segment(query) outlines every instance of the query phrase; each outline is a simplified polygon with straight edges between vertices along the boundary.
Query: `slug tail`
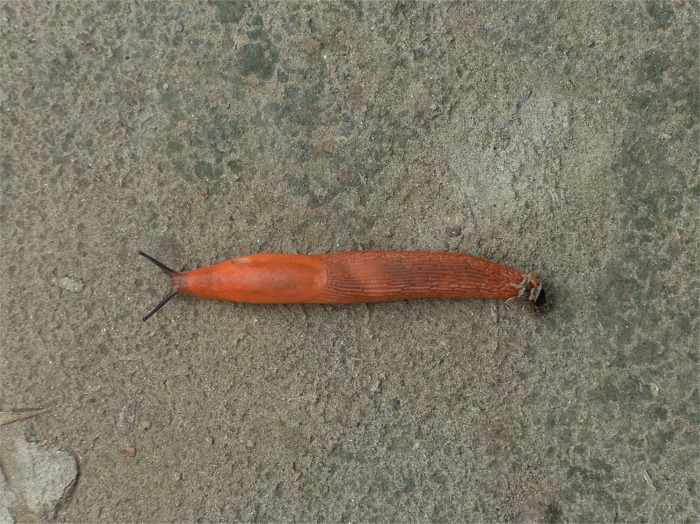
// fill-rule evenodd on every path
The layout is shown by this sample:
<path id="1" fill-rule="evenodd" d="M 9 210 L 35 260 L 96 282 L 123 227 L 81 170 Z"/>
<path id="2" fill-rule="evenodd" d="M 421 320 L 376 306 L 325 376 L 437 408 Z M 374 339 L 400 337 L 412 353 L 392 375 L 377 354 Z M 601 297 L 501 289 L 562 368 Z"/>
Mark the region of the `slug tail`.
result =
<path id="1" fill-rule="evenodd" d="M 161 262 L 139 250 L 138 253 L 159 267 L 165 274 L 169 276 L 171 280 L 171 284 L 177 283 L 182 280 L 181 275 L 179 272 L 173 270 Z M 173 287 L 166 297 L 151 310 L 143 319 L 143 321 L 147 321 L 152 316 L 166 304 L 175 296 L 180 293 L 180 286 L 174 284 Z"/>

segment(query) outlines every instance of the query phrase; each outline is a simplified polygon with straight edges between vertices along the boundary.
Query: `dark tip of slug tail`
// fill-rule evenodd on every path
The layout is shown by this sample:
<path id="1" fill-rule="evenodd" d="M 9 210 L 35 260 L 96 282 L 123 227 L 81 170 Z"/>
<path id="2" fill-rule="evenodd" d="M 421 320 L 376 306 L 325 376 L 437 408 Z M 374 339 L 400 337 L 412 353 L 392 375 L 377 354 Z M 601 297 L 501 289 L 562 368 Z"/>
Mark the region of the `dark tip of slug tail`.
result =
<path id="1" fill-rule="evenodd" d="M 537 297 L 534 301 L 534 302 L 537 307 L 541 307 L 545 305 L 546 301 L 546 294 L 544 289 L 540 289 L 540 290 Z"/>
<path id="2" fill-rule="evenodd" d="M 546 294 L 541 283 L 536 287 L 531 287 L 530 292 L 529 299 L 534 302 L 535 306 L 542 308 L 546 303 Z"/>
<path id="3" fill-rule="evenodd" d="M 164 299 L 158 304 L 144 317 L 143 316 L 143 321 L 146 321 L 165 305 L 169 301 L 176 295 L 178 294 L 178 289 L 172 289 Z M 153 263 L 161 269 L 167 275 L 172 278 L 179 274 L 161 262 L 150 256 L 141 251 L 138 252 L 138 253 Z"/>

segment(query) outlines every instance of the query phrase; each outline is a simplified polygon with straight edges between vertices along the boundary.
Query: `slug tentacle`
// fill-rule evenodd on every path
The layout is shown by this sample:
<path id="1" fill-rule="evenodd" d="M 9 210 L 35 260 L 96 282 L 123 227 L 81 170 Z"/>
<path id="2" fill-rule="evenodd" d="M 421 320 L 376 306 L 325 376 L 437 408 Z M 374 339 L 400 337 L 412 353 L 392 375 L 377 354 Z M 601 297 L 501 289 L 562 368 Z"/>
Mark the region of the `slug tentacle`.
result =
<path id="1" fill-rule="evenodd" d="M 171 299 L 178 294 L 178 289 L 172 289 L 166 297 L 157 305 L 144 317 L 143 316 L 143 321 L 146 321 L 167 303 Z"/>
<path id="2" fill-rule="evenodd" d="M 141 251 L 138 251 L 139 255 L 144 257 L 153 263 L 157 266 L 166 274 L 172 278 L 178 274 L 178 273 L 167 266 L 161 262 L 147 254 Z"/>
<path id="3" fill-rule="evenodd" d="M 138 253 L 159 267 L 164 273 L 170 277 L 172 288 L 168 295 L 147 314 L 142 320 L 145 321 L 151 317 L 169 301 L 181 291 L 179 286 L 173 284 L 178 281 L 182 280 L 179 272 L 173 270 L 161 262 L 139 250 Z"/>

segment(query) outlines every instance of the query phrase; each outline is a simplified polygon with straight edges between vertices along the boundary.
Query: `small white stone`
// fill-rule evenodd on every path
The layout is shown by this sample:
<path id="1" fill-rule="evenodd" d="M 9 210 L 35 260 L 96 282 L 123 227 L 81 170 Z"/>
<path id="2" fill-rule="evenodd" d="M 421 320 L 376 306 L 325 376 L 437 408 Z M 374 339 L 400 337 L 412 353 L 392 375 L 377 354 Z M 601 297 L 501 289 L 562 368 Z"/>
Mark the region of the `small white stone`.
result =
<path id="1" fill-rule="evenodd" d="M 81 281 L 73 279 L 69 277 L 64 277 L 58 280 L 58 285 L 60 288 L 70 292 L 77 293 L 83 291 L 84 285 Z"/>
<path id="2" fill-rule="evenodd" d="M 48 447 L 39 448 L 35 443 L 27 442 L 22 438 L 17 438 L 15 444 L 14 471 L 10 476 L 10 480 L 15 490 L 15 494 L 21 497 L 30 511 L 39 514 L 51 514 L 55 509 L 56 505 L 76 480 L 78 473 L 77 465 L 73 456 L 69 453 L 60 449 Z"/>

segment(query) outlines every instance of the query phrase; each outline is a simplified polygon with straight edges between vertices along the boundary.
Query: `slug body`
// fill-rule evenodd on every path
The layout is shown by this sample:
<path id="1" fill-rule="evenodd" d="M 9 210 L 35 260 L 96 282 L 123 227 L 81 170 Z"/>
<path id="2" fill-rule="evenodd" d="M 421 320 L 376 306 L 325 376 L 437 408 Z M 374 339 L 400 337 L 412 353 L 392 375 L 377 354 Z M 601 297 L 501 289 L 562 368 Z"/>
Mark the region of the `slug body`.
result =
<path id="1" fill-rule="evenodd" d="M 176 294 L 188 294 L 211 299 L 263 304 L 346 304 L 380 302 L 425 298 L 466 299 L 511 299 L 530 291 L 530 298 L 538 305 L 544 304 L 544 293 L 536 280 L 527 274 L 500 264 L 466 254 L 418 251 L 354 251 L 318 255 L 262 254 L 239 257 L 212 266 L 184 272 L 174 272 L 151 257 L 141 253 L 162 268 L 171 278 L 172 292 L 149 316 Z"/>

